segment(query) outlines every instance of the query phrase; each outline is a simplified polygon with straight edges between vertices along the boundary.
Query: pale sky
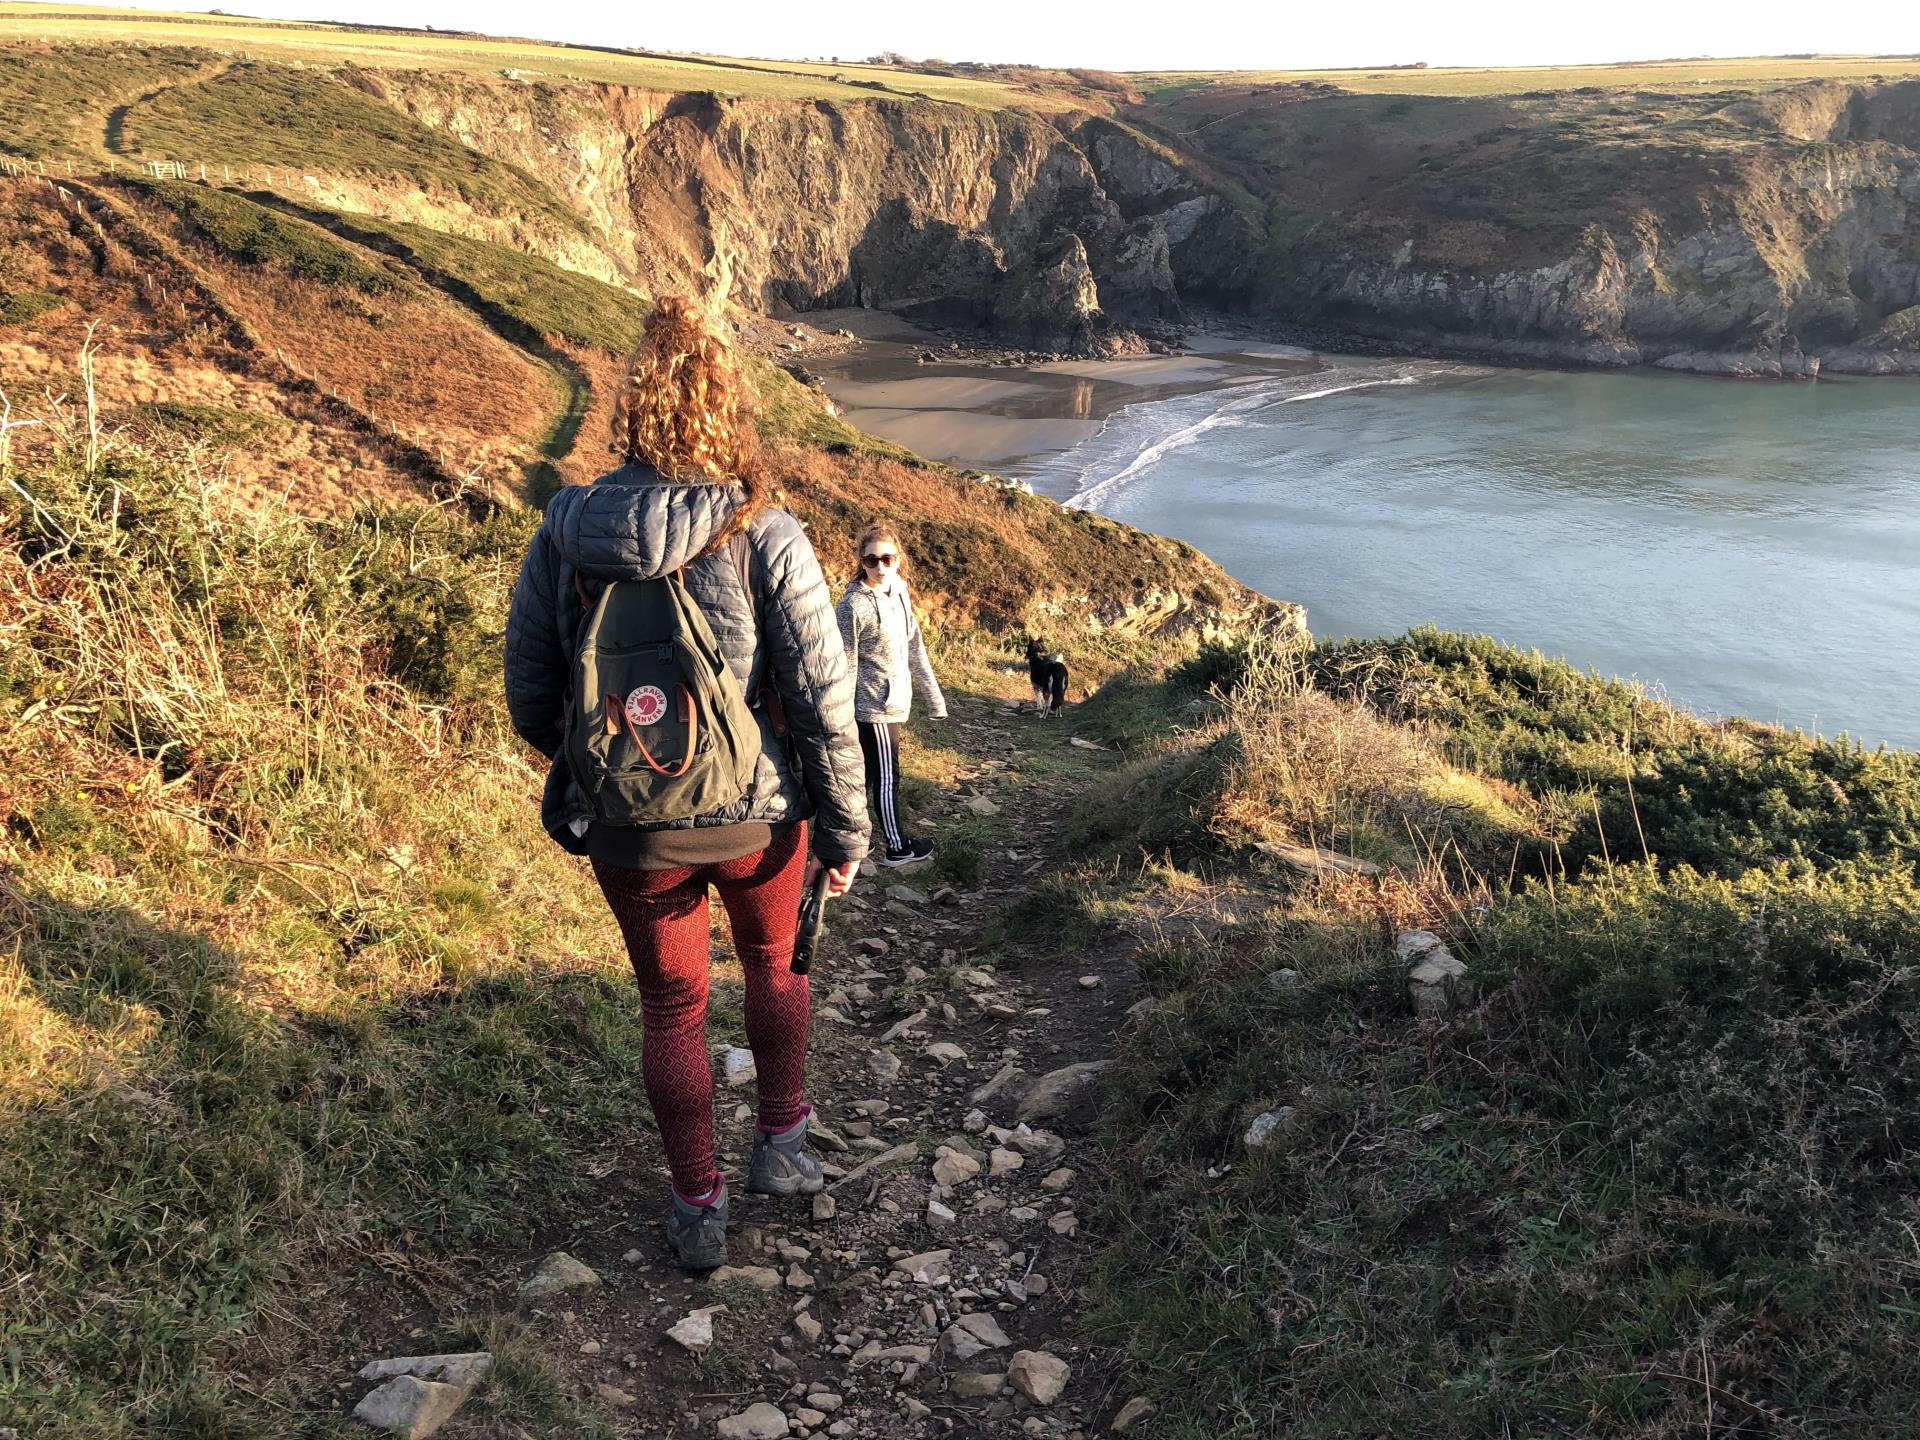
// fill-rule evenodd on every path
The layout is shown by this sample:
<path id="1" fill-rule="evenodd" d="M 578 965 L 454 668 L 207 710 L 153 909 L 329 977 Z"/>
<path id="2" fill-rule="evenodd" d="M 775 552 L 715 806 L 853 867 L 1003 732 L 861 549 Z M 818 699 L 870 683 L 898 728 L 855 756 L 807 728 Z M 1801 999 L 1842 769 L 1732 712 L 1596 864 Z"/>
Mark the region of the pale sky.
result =
<path id="1" fill-rule="evenodd" d="M 224 0 L 228 12 L 279 18 L 424 26 L 654 50 L 784 58 L 861 58 L 887 49 L 915 58 L 1017 62 L 1124 70 L 1187 69 L 1314 69 L 1428 61 L 1432 65 L 1570 64 L 1680 57 L 1796 54 L 1911 54 L 1920 50 L 1920 2 L 1896 0 L 1812 3 L 1777 0 L 1616 0 L 1599 5 L 1550 0 L 1332 0 L 1328 3 L 1265 4 L 1036 0 L 852 0 L 671 0 L 667 3 L 495 0 Z M 179 10 L 216 8 L 177 0 L 118 0 L 141 8 Z"/>

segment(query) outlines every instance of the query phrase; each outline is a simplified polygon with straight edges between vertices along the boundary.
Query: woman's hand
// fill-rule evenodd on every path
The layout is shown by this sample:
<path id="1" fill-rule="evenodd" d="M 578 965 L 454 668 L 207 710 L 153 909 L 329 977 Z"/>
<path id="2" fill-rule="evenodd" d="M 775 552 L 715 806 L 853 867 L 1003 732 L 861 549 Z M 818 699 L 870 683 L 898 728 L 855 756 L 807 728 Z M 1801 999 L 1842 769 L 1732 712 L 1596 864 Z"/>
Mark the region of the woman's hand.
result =
<path id="1" fill-rule="evenodd" d="M 803 886 L 810 887 L 824 868 L 829 876 L 828 895 L 832 897 L 846 894 L 850 891 L 859 871 L 860 861 L 849 861 L 837 866 L 826 867 L 817 858 L 809 857 L 804 876 Z"/>

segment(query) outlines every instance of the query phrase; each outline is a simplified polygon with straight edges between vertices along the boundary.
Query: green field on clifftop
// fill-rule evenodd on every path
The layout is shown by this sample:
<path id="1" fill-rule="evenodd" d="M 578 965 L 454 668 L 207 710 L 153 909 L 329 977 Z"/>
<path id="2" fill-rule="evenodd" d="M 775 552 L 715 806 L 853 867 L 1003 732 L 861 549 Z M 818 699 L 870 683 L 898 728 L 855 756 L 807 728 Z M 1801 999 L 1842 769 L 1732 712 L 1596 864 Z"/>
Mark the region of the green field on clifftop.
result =
<path id="1" fill-rule="evenodd" d="M 0 3 L 0 38 L 61 43 L 182 45 L 276 61 L 460 71 L 481 74 L 511 70 L 527 75 L 580 80 L 666 91 L 709 91 L 750 97 L 800 99 L 924 98 L 991 107 L 1034 101 L 1011 86 L 962 78 L 927 75 L 853 63 L 834 65 L 664 55 L 573 46 L 542 41 L 274 21 L 246 17 Z"/>
<path id="2" fill-rule="evenodd" d="M 1468 68 L 1411 68 L 1140 73 L 1128 78 L 1160 99 L 1179 92 L 1221 87 L 1320 83 L 1359 93 L 1449 96 L 1506 95 L 1597 87 L 1690 92 L 1704 88 L 1759 90 L 1823 79 L 1863 81 L 1920 75 L 1920 55 L 1890 56 L 1819 55 L 1779 57 L 1709 58 L 1600 65 Z"/>

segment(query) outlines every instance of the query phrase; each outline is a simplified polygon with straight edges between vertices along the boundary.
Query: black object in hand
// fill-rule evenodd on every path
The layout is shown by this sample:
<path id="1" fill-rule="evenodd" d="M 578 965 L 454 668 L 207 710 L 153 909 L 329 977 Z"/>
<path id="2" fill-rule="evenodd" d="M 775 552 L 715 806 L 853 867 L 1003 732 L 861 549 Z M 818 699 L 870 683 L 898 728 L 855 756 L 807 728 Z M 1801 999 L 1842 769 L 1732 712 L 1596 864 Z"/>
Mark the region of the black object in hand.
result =
<path id="1" fill-rule="evenodd" d="M 825 911 L 832 875 L 823 867 L 808 890 L 803 896 L 798 919 L 798 931 L 790 968 L 793 974 L 806 975 L 810 970 L 823 928 Z"/>

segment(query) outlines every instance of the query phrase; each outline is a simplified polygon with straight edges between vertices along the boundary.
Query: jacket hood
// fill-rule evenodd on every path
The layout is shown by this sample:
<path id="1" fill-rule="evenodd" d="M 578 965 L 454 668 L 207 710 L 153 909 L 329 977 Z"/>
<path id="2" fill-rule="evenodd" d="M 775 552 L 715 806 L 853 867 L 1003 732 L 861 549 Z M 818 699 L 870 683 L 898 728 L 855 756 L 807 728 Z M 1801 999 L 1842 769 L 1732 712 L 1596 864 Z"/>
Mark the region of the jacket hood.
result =
<path id="1" fill-rule="evenodd" d="M 543 522 L 562 558 L 582 574 L 602 580 L 651 580 L 670 574 L 692 560 L 724 526 L 746 497 L 739 487 L 717 484 L 680 484 L 665 480 L 651 466 L 629 465 L 599 478 L 592 485 L 564 488 L 549 501 Z"/>

